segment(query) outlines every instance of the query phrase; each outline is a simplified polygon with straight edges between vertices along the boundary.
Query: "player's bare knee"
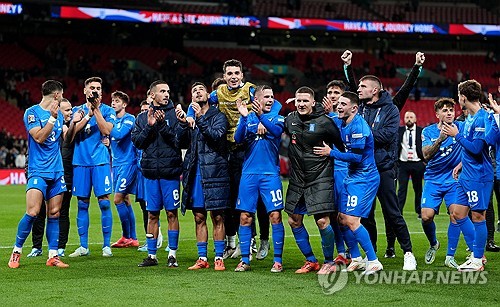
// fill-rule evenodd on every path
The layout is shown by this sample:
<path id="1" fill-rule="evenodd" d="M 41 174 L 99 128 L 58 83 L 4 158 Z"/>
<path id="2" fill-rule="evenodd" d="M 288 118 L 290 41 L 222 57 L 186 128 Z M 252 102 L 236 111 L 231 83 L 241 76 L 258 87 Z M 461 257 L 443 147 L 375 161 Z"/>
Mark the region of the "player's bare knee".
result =
<path id="1" fill-rule="evenodd" d="M 317 226 L 321 229 L 325 229 L 330 223 L 329 217 L 327 216 L 322 216 L 324 217 L 317 218 L 316 221 Z"/>
<path id="2" fill-rule="evenodd" d="M 245 226 L 250 226 L 252 221 L 252 217 L 250 213 L 246 212 L 242 212 L 240 215 L 240 225 Z"/>
<path id="3" fill-rule="evenodd" d="M 302 226 L 302 219 L 294 215 L 289 215 L 288 220 L 288 224 L 289 224 L 291 228 L 298 228 Z"/>
<path id="4" fill-rule="evenodd" d="M 280 224 L 282 221 L 281 213 L 278 211 L 272 211 L 269 216 L 271 224 Z"/>
<path id="5" fill-rule="evenodd" d="M 120 193 L 116 193 L 114 196 L 114 203 L 118 205 L 119 204 L 123 203 L 125 199 L 124 195 Z"/>
<path id="6" fill-rule="evenodd" d="M 103 195 L 98 197 L 98 201 L 105 200 L 109 200 L 109 194 L 105 194 L 107 195 Z"/>
<path id="7" fill-rule="evenodd" d="M 174 222 L 176 221 L 178 216 L 177 211 L 178 210 L 168 210 L 167 213 L 167 218 L 169 223 Z"/>
<path id="8" fill-rule="evenodd" d="M 195 223 L 198 225 L 202 225 L 206 223 L 206 217 L 203 213 L 197 212 L 194 215 Z"/>
<path id="9" fill-rule="evenodd" d="M 471 213 L 472 221 L 475 222 L 481 222 L 485 220 L 485 211 L 472 211 Z"/>
<path id="10" fill-rule="evenodd" d="M 159 219 L 160 212 L 158 211 L 149 211 L 148 214 L 148 220 L 154 222 L 156 222 L 157 223 Z"/>

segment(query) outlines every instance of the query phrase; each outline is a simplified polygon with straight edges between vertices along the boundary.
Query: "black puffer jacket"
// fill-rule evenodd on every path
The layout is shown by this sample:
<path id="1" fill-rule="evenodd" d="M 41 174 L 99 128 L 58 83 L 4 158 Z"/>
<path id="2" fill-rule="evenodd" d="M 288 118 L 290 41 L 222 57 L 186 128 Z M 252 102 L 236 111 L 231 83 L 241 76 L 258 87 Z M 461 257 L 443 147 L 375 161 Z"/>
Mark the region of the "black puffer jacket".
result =
<path id="1" fill-rule="evenodd" d="M 340 150 L 344 151 L 339 130 L 332 120 L 324 114 L 324 110 L 321 105 L 317 103 L 312 113 L 301 117 L 297 111 L 290 113 L 285 120 L 285 131 L 290 137 L 290 144 L 288 150 L 288 154 L 291 164 L 290 180 L 287 192 L 285 211 L 291 214 L 303 195 L 307 208 L 309 214 L 313 214 L 329 212 L 333 211 L 333 164 L 331 158 L 314 154 L 313 149 L 314 146 L 323 146 L 323 142 L 330 144 L 334 144 Z"/>
<path id="2" fill-rule="evenodd" d="M 375 158 L 377 167 L 380 172 L 392 169 L 395 165 L 395 161 L 397 160 L 398 144 L 399 112 L 397 108 L 393 103 L 391 96 L 386 91 L 382 91 L 381 94 L 380 99 L 372 104 L 363 104 L 360 108 L 359 112 L 364 118 L 372 130 L 374 138 L 374 144 Z"/>
<path id="3" fill-rule="evenodd" d="M 182 210 L 183 214 L 187 209 L 192 209 L 192 200 L 190 194 L 196 175 L 196 168 L 199 163 L 202 180 L 202 185 L 205 204 L 205 209 L 209 211 L 229 208 L 230 183 L 228 165 L 228 155 L 226 137 L 228 126 L 228 122 L 224 114 L 220 112 L 217 108 L 210 107 L 205 115 L 196 118 L 196 128 L 192 129 L 184 124 L 180 124 L 183 128 L 180 139 L 183 144 L 187 143 L 189 146 L 184 160 L 182 181 L 183 185 L 182 204 Z"/>
<path id="4" fill-rule="evenodd" d="M 163 122 L 158 122 L 153 126 L 148 126 L 148 112 L 144 112 L 138 115 L 132 134 L 132 141 L 138 149 L 143 150 L 141 162 L 141 169 L 144 176 L 149 179 L 179 179 L 182 169 L 182 163 L 181 150 L 177 143 L 177 136 L 180 132 L 181 128 L 176 117 L 173 102 L 170 100 L 166 106 L 154 107 L 155 110 L 163 110 L 165 113 L 165 118 Z"/>

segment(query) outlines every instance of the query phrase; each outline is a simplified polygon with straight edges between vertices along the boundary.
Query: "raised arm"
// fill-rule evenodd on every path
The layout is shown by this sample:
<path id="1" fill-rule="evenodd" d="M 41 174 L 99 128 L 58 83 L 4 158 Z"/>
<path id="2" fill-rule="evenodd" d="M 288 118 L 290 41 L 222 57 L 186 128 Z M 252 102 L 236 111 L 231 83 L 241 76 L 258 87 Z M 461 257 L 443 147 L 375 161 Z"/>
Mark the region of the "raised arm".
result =
<path id="1" fill-rule="evenodd" d="M 410 73 L 404 83 L 400 89 L 393 98 L 393 101 L 400 111 L 404 106 L 408 98 L 410 93 L 414 86 L 422 69 L 422 66 L 425 60 L 425 55 L 421 52 L 416 52 L 416 60 L 414 65 Z"/>

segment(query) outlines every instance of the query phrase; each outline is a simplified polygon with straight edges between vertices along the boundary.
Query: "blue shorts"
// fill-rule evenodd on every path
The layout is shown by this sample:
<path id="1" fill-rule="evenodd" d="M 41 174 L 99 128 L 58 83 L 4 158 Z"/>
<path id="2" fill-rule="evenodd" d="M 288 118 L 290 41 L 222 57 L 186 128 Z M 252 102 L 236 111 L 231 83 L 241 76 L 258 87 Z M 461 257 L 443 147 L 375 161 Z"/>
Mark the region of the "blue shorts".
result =
<path id="1" fill-rule="evenodd" d="M 90 198 L 92 186 L 93 187 L 95 196 L 98 197 L 111 194 L 112 190 L 112 185 L 111 168 L 109 164 L 93 166 L 74 166 L 73 177 L 73 195 L 82 198 Z"/>
<path id="2" fill-rule="evenodd" d="M 350 216 L 354 216 L 363 218 L 367 218 L 370 212 L 378 190 L 380 181 L 380 177 L 377 170 L 361 175 L 347 176 L 344 181 L 344 189 L 342 192 L 341 200 L 339 203 L 339 212 Z"/>
<path id="3" fill-rule="evenodd" d="M 113 167 L 113 175 L 114 189 L 114 193 L 129 194 L 135 194 L 136 192 L 137 165 L 135 164 L 130 165 L 129 163 L 125 165 L 121 165 Z"/>
<path id="4" fill-rule="evenodd" d="M 145 179 L 139 167 L 137 169 L 135 184 L 136 182 L 136 202 L 143 201 L 145 201 L 145 189 L 146 191 L 145 183 Z"/>
<path id="5" fill-rule="evenodd" d="M 308 210 L 307 212 L 307 207 L 304 200 L 301 200 L 295 207 L 293 213 L 293 214 L 308 215 L 309 215 Z"/>
<path id="6" fill-rule="evenodd" d="M 238 210 L 251 213 L 256 213 L 258 197 L 260 195 L 268 213 L 275 211 L 284 209 L 282 189 L 282 183 L 279 175 L 262 175 L 245 174 L 241 175 L 238 198 L 236 208 Z"/>
<path id="7" fill-rule="evenodd" d="M 467 206 L 473 211 L 482 211 L 487 210 L 489 203 L 493 187 L 493 181 L 489 182 L 480 182 L 461 180 L 459 178 L 459 185 L 457 189 L 456 199 L 454 203 L 457 204 Z"/>
<path id="8" fill-rule="evenodd" d="M 151 179 L 145 178 L 146 192 L 146 209 L 149 211 L 157 212 L 165 209 L 169 211 L 173 211 L 180 208 L 180 196 L 179 192 L 180 186 L 180 180 L 155 179 Z"/>
<path id="9" fill-rule="evenodd" d="M 49 173 L 45 174 L 41 173 L 37 173 L 36 175 L 29 177 L 26 187 L 26 191 L 32 189 L 36 189 L 41 191 L 45 200 L 48 200 L 66 191 L 67 191 L 66 186 L 65 180 L 62 172 L 58 172 L 56 173 Z"/>
<path id="10" fill-rule="evenodd" d="M 338 211 L 339 205 L 339 203 L 342 197 L 342 192 L 344 188 L 344 179 L 347 175 L 347 169 L 335 169 L 334 172 L 334 208 L 337 212 Z"/>
<path id="11" fill-rule="evenodd" d="M 442 202 L 444 200 L 447 209 L 450 205 L 455 204 L 454 202 L 457 198 L 457 193 L 460 186 L 458 181 L 443 183 L 425 181 L 424 184 L 422 197 L 421 202 L 421 208 L 428 208 L 432 209 L 439 214 L 439 209 Z"/>
<path id="12" fill-rule="evenodd" d="M 202 182 L 202 178 L 201 174 L 197 174 L 195 177 L 191 191 L 190 190 L 191 194 L 190 196 L 192 199 L 192 209 L 204 209 L 205 207 L 203 191 Z"/>

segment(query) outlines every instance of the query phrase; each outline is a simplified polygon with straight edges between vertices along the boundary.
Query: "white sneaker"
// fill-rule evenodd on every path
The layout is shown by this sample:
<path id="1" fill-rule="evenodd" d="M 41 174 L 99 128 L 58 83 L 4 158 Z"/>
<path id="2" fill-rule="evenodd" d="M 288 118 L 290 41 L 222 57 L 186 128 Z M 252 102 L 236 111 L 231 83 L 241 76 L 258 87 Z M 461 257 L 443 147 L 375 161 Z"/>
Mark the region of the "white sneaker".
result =
<path id="1" fill-rule="evenodd" d="M 454 257 L 455 256 L 449 256 L 447 255 L 444 262 L 445 266 L 455 269 L 458 269 L 459 266 Z"/>
<path id="2" fill-rule="evenodd" d="M 370 275 L 374 274 L 379 271 L 383 270 L 383 266 L 379 260 L 377 258 L 376 260 L 370 261 L 367 262 L 366 269 L 362 274 L 363 275 Z"/>
<path id="3" fill-rule="evenodd" d="M 163 237 L 160 226 L 158 230 L 157 245 L 157 249 L 160 249 L 162 247 L 163 243 Z"/>
<path id="4" fill-rule="evenodd" d="M 440 248 L 440 245 L 439 240 L 436 244 L 436 245 L 430 247 L 426 253 L 425 256 L 425 263 L 428 264 L 432 264 L 435 260 L 436 253 L 439 248 Z"/>
<path id="5" fill-rule="evenodd" d="M 474 254 L 472 251 L 466 258 L 466 260 L 469 260 L 474 258 Z M 484 265 L 488 262 L 487 261 L 486 257 L 483 253 L 483 257 L 481 258 L 483 266 Z"/>
<path id="6" fill-rule="evenodd" d="M 251 240 L 251 248 L 250 252 L 251 254 L 256 253 L 257 253 L 257 250 L 258 252 L 256 241 L 254 236 Z"/>
<path id="7" fill-rule="evenodd" d="M 463 264 L 459 266 L 458 267 L 458 271 L 461 272 L 465 272 L 482 271 L 484 270 L 484 266 L 482 260 L 483 259 L 474 258 L 472 258 L 468 260 Z"/>
<path id="8" fill-rule="evenodd" d="M 404 256 L 404 261 L 403 270 L 408 271 L 415 271 L 417 268 L 417 263 L 414 254 L 411 252 L 406 252 Z"/>
<path id="9" fill-rule="evenodd" d="M 235 259 L 240 257 L 241 255 L 241 251 L 240 244 L 238 244 L 235 249 L 234 253 L 231 256 L 231 258 Z"/>
<path id="10" fill-rule="evenodd" d="M 351 272 L 359 270 L 365 270 L 366 266 L 366 261 L 360 257 L 356 257 L 351 259 L 351 262 L 347 268 L 342 271 Z"/>
<path id="11" fill-rule="evenodd" d="M 33 248 L 29 254 L 28 253 L 27 257 L 35 257 L 42 256 L 42 252 L 43 253 L 41 249 Z"/>
<path id="12" fill-rule="evenodd" d="M 89 254 L 89 250 L 90 249 L 79 246 L 74 252 L 69 255 L 69 257 L 73 257 L 88 256 Z"/>
<path id="13" fill-rule="evenodd" d="M 108 246 L 107 246 L 102 249 L 102 256 L 105 257 L 112 257 L 113 255 L 110 247 Z"/>

